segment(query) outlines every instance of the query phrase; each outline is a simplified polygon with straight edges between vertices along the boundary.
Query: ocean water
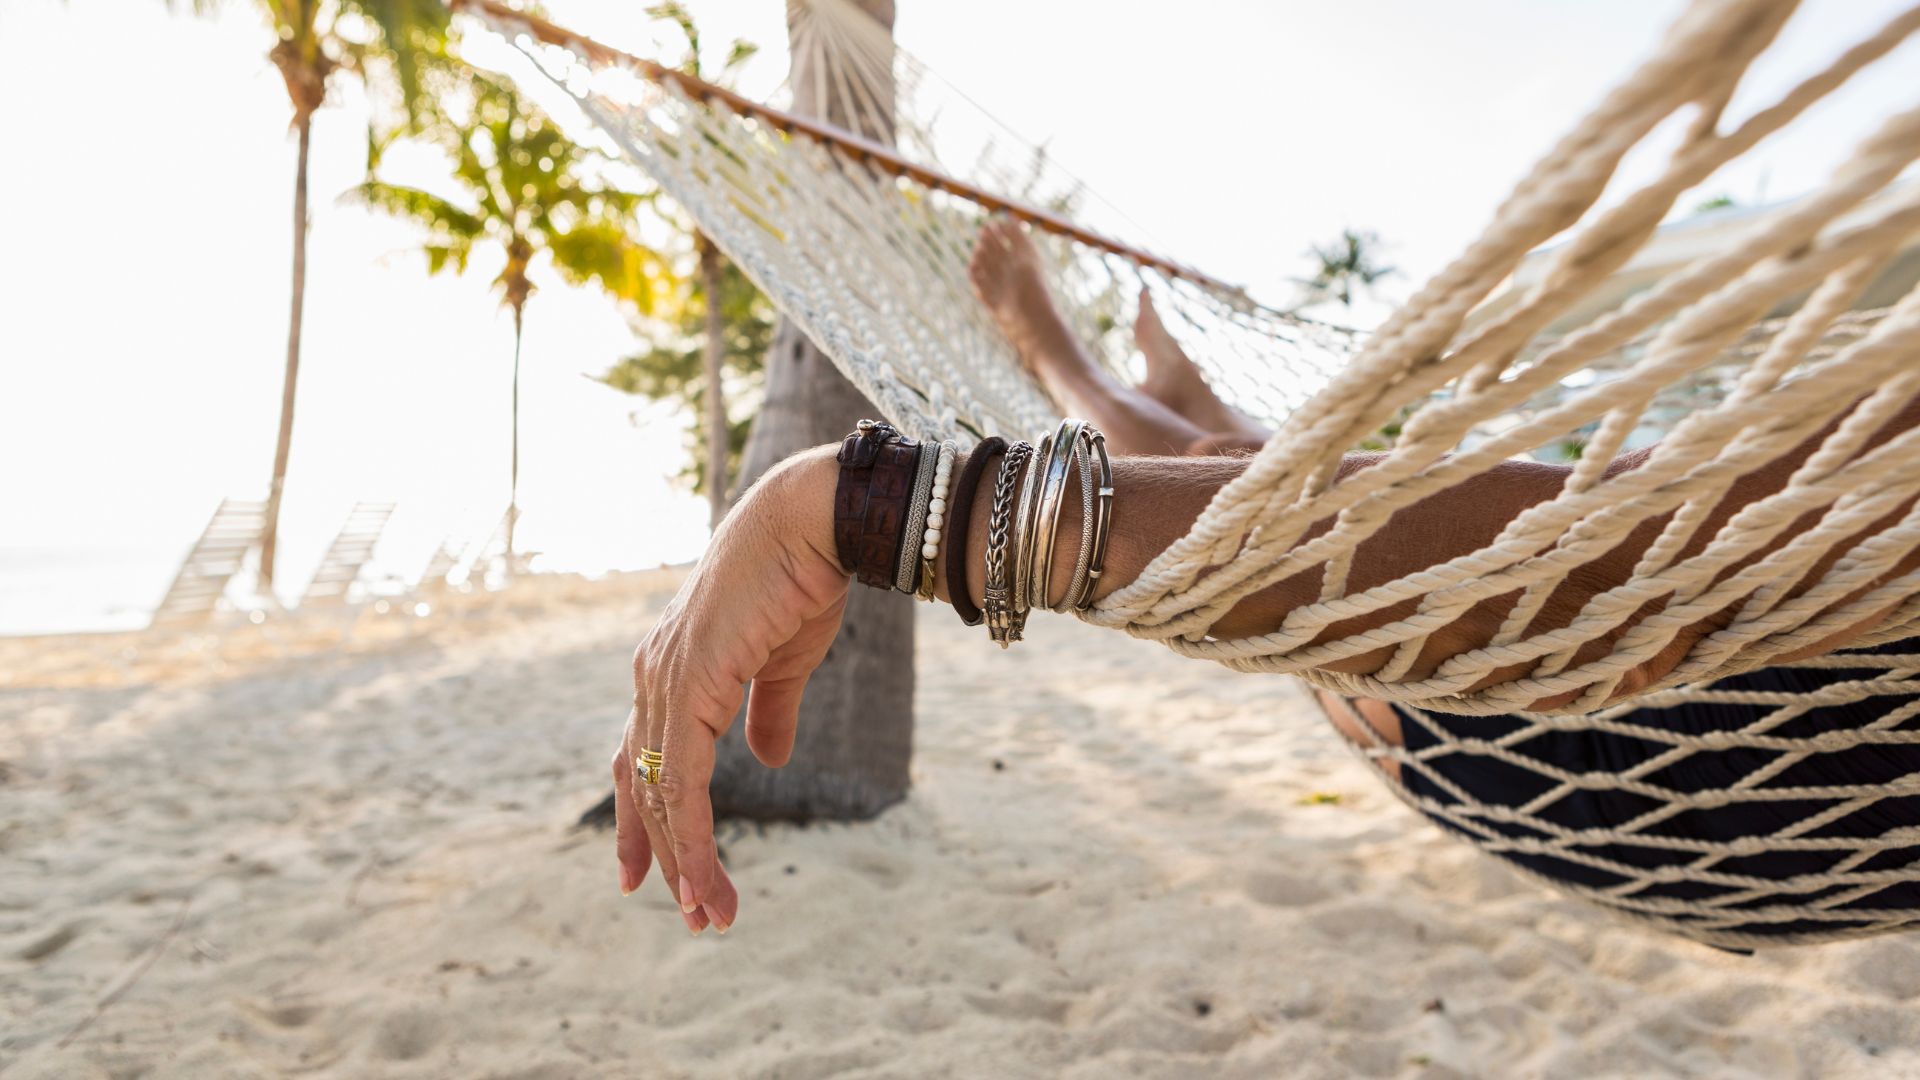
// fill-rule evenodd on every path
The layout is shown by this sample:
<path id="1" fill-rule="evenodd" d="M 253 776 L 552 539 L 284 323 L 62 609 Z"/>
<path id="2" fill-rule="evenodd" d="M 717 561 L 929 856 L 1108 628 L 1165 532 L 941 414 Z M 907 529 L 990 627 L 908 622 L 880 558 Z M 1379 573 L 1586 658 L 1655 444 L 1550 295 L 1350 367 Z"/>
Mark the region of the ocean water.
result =
<path id="1" fill-rule="evenodd" d="M 186 548 L 170 544 L 146 546 L 71 548 L 0 547 L 0 635 L 135 629 L 145 625 L 149 611 L 161 599 Z"/>
<path id="2" fill-rule="evenodd" d="M 190 500 L 147 530 L 90 530 L 61 543 L 17 543 L 0 536 L 0 636 L 122 631 L 145 627 L 218 501 Z M 707 538 L 705 501 L 669 487 L 664 479 L 652 474 L 621 498 L 581 497 L 564 486 L 536 489 L 524 504 L 516 541 L 536 572 L 596 573 L 644 569 L 696 559 Z M 384 595 L 402 593 L 418 581 L 443 541 L 470 558 L 485 549 L 499 522 L 500 507 L 493 503 L 451 507 L 422 499 L 400 501 L 358 582 L 363 590 Z M 324 499 L 292 499 L 283 515 L 276 594 L 280 605 L 295 607 L 353 500 L 338 496 Z M 227 599 L 238 607 L 262 606 L 251 564 L 228 586 Z"/>
<path id="3" fill-rule="evenodd" d="M 0 546 L 0 635 L 59 634 L 140 629 L 165 595 L 205 521 L 204 514 L 113 543 L 85 536 L 67 544 Z M 418 515 L 410 516 L 398 510 L 361 577 L 362 583 L 379 591 L 397 591 L 418 578 L 439 539 Z M 294 604 L 319 562 L 339 520 L 289 514 L 281 539 L 281 603 Z M 259 604 L 252 564 L 230 583 L 227 598 L 240 607 Z M 474 526 L 474 535 L 484 537 L 484 527 Z"/>

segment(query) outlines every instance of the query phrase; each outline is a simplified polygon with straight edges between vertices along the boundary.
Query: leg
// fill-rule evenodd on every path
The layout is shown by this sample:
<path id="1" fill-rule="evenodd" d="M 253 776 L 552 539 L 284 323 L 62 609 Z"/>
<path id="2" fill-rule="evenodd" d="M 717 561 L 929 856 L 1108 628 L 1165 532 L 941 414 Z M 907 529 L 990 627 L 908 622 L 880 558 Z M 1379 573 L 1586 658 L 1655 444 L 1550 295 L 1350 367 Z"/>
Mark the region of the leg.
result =
<path id="1" fill-rule="evenodd" d="M 1258 449 L 1271 436 L 1271 431 L 1223 402 L 1162 322 L 1147 289 L 1143 287 L 1139 294 L 1139 307 L 1133 335 L 1146 360 L 1147 376 L 1140 389 L 1212 434 L 1222 444 L 1244 445 L 1245 449 Z"/>
<path id="2" fill-rule="evenodd" d="M 1121 454 L 1183 455 L 1260 448 L 1270 433 L 1219 400 L 1160 321 L 1144 289 L 1134 334 L 1148 361 L 1148 380 L 1140 389 L 1124 385 L 1094 364 L 1052 303 L 1038 251 L 1020 224 L 999 218 L 983 229 L 968 271 L 978 296 L 1021 358 L 1057 401 L 1091 420 L 1106 433 L 1113 448 Z M 1400 745 L 1399 718 L 1386 703 L 1362 698 L 1343 700 L 1323 692 L 1319 702 L 1341 734 L 1358 745 Z M 1397 777 L 1398 763 L 1383 761 L 1382 767 Z"/>
<path id="3" fill-rule="evenodd" d="M 1338 732 L 1350 742 L 1361 748 L 1376 746 L 1402 746 L 1403 738 L 1400 717 L 1386 701 L 1361 697 L 1345 698 L 1325 690 L 1315 690 L 1315 697 L 1323 712 Z M 1393 780 L 1400 780 L 1400 764 L 1392 759 L 1377 759 L 1374 763 Z"/>
<path id="4" fill-rule="evenodd" d="M 1094 422 L 1106 435 L 1116 453 L 1138 455 L 1182 455 L 1208 444 L 1210 432 L 1150 395 L 1119 382 L 1092 361 L 1052 303 L 1038 252 L 1020 224 L 1005 219 L 992 221 L 982 230 L 969 271 L 977 295 L 1020 357 L 1057 402 Z"/>

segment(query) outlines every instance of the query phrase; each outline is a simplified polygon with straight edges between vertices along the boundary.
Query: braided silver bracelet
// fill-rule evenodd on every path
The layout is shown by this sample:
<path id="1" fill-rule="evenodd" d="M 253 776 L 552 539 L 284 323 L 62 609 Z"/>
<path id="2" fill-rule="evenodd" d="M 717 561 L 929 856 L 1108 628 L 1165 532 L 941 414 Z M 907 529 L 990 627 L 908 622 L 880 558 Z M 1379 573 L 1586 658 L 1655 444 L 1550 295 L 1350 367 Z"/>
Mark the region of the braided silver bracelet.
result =
<path id="1" fill-rule="evenodd" d="M 1001 460 L 994 487 L 985 558 L 986 574 L 982 609 L 991 640 L 1006 648 L 1022 638 L 1024 611 L 1016 612 L 1009 574 L 1009 549 L 1013 534 L 1014 503 L 1019 474 L 1035 448 L 1022 440 L 1009 446 Z M 1019 561 L 1017 550 L 1012 561 L 1017 565 Z"/>
<path id="2" fill-rule="evenodd" d="M 918 591 L 920 579 L 920 555 L 939 457 L 939 445 L 922 444 L 916 466 L 914 485 L 895 572 L 895 589 L 912 595 Z"/>

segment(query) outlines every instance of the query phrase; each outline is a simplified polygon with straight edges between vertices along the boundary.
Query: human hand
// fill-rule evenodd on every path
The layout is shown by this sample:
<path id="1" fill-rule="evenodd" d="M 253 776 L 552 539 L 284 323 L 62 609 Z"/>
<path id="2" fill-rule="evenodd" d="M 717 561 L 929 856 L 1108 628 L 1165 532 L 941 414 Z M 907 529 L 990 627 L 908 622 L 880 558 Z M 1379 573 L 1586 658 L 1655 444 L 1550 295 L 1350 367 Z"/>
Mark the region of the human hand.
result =
<path id="1" fill-rule="evenodd" d="M 807 678 L 823 659 L 840 625 L 851 581 L 833 553 L 832 502 L 837 473 L 833 446 L 798 454 L 764 476 L 722 522 L 709 549 L 633 655 L 634 703 L 613 762 L 619 878 L 623 895 L 639 887 L 654 860 L 692 934 L 712 925 L 723 934 L 737 918 L 738 894 L 717 858 L 708 786 L 713 770 L 716 740 L 728 729 L 747 695 L 746 741 L 755 756 L 770 768 L 784 765 L 792 751 L 799 704 Z M 647 784 L 635 773 L 642 749 L 659 749 L 663 760 L 657 783 Z"/>

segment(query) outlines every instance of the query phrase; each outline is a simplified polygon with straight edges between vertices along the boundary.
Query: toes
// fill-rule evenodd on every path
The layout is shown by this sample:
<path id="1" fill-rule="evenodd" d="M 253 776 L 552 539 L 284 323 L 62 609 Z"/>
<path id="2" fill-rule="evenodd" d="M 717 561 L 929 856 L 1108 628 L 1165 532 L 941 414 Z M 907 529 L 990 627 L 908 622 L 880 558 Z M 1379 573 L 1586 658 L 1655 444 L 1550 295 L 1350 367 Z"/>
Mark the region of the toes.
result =
<path id="1" fill-rule="evenodd" d="M 1007 253 L 1008 247 L 1007 231 L 1008 219 L 997 217 L 990 221 L 983 233 L 984 247 L 996 256 L 1003 256 Z"/>

